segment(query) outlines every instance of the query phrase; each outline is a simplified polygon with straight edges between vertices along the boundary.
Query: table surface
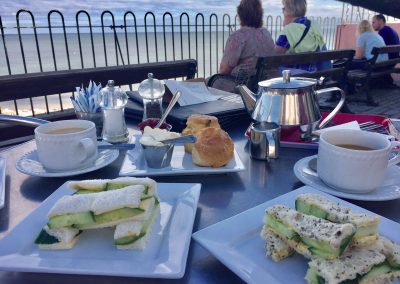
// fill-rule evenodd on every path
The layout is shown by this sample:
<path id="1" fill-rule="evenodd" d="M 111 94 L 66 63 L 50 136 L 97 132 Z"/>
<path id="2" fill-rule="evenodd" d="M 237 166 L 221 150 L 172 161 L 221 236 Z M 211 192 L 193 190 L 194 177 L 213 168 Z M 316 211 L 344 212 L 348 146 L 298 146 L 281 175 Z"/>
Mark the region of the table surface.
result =
<path id="1" fill-rule="evenodd" d="M 202 188 L 193 230 L 195 232 L 304 185 L 295 176 L 293 172 L 293 166 L 301 158 L 316 154 L 316 150 L 292 148 L 281 148 L 279 159 L 268 162 L 253 160 L 249 157 L 247 140 L 243 134 L 249 122 L 239 122 L 227 129 L 234 141 L 238 153 L 246 168 L 243 172 L 236 173 L 213 175 L 154 177 L 157 182 L 182 183 L 202 183 Z M 157 283 L 161 282 L 186 283 L 242 283 L 241 279 L 232 272 L 195 241 L 191 241 L 185 274 L 182 279 L 170 280 L 115 277 L 74 275 L 31 273 L 0 272 L 0 283 L 86 283 Z M 4 208 L 0 210 L 0 239 L 9 232 L 47 197 L 66 181 L 72 178 L 44 178 L 29 176 L 18 172 L 15 168 L 15 162 L 25 153 L 35 148 L 34 140 L 0 152 L 0 156 L 7 158 L 6 181 L 6 203 Z M 400 223 L 400 199 L 391 201 L 379 202 L 371 202 L 349 201 L 351 202 Z M 75 179 L 116 178 L 123 161 L 124 155 L 120 154 L 119 158 L 110 165 L 97 171 L 73 177 Z M 132 127 L 135 122 L 128 122 Z"/>

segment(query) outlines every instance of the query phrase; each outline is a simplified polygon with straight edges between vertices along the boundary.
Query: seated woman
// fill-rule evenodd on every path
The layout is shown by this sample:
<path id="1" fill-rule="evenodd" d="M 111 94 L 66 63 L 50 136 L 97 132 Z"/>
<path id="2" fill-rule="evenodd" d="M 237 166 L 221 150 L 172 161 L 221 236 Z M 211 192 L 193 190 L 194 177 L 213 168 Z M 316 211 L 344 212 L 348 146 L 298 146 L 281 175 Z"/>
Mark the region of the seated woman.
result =
<path id="1" fill-rule="evenodd" d="M 358 35 L 356 43 L 356 52 L 352 64 L 351 69 L 364 69 L 366 61 L 373 57 L 372 52 L 373 47 L 381 47 L 386 45 L 382 37 L 378 34 L 373 32 L 372 27 L 368 20 L 362 20 L 358 25 L 357 31 Z M 381 61 L 388 60 L 388 54 L 380 54 L 377 59 L 377 62 Z"/>
<path id="2" fill-rule="evenodd" d="M 307 9 L 307 0 L 282 0 L 283 6 L 282 10 L 284 17 L 283 23 L 284 27 L 275 44 L 275 50 L 277 54 L 296 53 L 305 52 L 322 51 L 327 50 L 322 33 L 317 24 L 313 23 L 305 16 Z M 331 67 L 331 63 L 326 61 L 315 64 L 310 64 L 293 66 L 294 69 L 301 69 L 300 73 L 303 71 L 313 72 L 318 70 L 322 70 Z"/>
<path id="3" fill-rule="evenodd" d="M 237 8 L 237 12 L 240 22 L 240 29 L 231 34 L 227 40 L 224 53 L 220 64 L 219 73 L 226 74 L 230 74 L 239 80 L 239 77 L 243 77 L 247 78 L 255 73 L 255 69 L 257 57 L 261 57 L 274 54 L 274 43 L 270 33 L 269 33 L 267 29 L 262 27 L 263 23 L 263 10 L 261 0 L 242 0 Z M 228 91 L 232 91 L 237 83 L 226 80 L 217 80 L 213 85 L 213 87 Z"/>

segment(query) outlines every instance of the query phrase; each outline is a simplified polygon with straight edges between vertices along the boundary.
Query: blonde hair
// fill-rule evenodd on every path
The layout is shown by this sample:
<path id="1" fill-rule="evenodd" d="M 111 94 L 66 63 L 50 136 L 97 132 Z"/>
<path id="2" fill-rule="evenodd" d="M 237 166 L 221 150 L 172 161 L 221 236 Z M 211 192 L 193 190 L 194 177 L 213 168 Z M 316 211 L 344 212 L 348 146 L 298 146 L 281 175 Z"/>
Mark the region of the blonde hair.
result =
<path id="1" fill-rule="evenodd" d="M 305 16 L 307 9 L 307 1 L 305 0 L 282 0 L 282 3 L 286 14 L 293 17 L 298 17 Z"/>
<path id="2" fill-rule="evenodd" d="M 362 20 L 358 25 L 358 34 L 361 34 L 365 32 L 373 32 L 372 27 L 369 21 L 367 20 Z"/>

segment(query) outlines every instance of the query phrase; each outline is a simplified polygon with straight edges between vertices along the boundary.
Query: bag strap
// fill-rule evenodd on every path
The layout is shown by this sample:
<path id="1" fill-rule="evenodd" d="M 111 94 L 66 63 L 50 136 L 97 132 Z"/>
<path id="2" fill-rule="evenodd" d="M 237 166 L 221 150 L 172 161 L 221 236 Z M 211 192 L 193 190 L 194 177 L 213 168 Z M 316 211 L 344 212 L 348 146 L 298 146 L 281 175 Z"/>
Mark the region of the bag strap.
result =
<path id="1" fill-rule="evenodd" d="M 306 27 L 301 37 L 294 47 L 293 46 L 293 50 L 300 44 L 307 34 L 309 30 L 311 25 L 311 21 L 309 21 L 307 22 L 310 24 L 306 25 Z"/>

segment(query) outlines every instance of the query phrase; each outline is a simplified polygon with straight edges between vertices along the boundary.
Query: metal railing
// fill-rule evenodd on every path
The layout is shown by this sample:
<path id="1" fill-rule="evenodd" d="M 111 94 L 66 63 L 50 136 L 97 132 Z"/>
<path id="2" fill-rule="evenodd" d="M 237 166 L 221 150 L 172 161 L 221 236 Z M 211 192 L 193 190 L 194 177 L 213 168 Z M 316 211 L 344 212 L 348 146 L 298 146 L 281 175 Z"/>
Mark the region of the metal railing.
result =
<path id="1" fill-rule="evenodd" d="M 128 11 L 117 19 L 111 11 L 104 11 L 99 18 L 92 18 L 87 11 L 81 10 L 76 13 L 74 22 L 70 19 L 65 20 L 64 16 L 59 10 L 51 10 L 47 15 L 47 22 L 35 20 L 33 13 L 27 10 L 19 10 L 16 15 L 16 24 L 3 25 L 2 19 L 0 14 L 0 76 L 14 74 L 99 67 L 194 58 L 198 63 L 198 77 L 206 77 L 218 71 L 219 63 L 223 54 L 226 40 L 230 34 L 240 26 L 237 16 L 211 14 L 207 16 L 201 13 L 190 16 L 187 12 L 176 16 L 168 12 L 157 18 L 155 14 L 148 11 L 140 22 L 134 12 Z M 58 102 L 60 111 L 70 106 L 69 99 L 70 94 L 65 95 L 57 94 L 55 99 L 49 96 L 44 98 L 45 110 L 34 111 L 41 100 L 36 98 L 21 102 L 14 101 L 11 106 L 0 102 L 0 112 L 14 113 L 21 114 L 21 105 L 27 105 L 29 109 L 27 115 L 34 115 L 38 112 L 48 113 L 53 111 L 52 105 Z M 328 48 L 334 48 L 336 26 L 342 21 L 338 18 L 326 18 L 316 17 L 314 19 L 322 29 Z M 282 28 L 283 20 L 281 16 L 267 16 L 264 21 L 265 27 L 271 32 L 273 39 L 277 38 Z M 86 82 L 77 82 L 77 86 Z M 76 86 L 71 86 L 72 91 Z"/>

